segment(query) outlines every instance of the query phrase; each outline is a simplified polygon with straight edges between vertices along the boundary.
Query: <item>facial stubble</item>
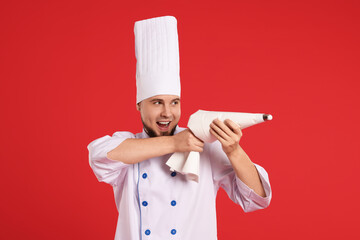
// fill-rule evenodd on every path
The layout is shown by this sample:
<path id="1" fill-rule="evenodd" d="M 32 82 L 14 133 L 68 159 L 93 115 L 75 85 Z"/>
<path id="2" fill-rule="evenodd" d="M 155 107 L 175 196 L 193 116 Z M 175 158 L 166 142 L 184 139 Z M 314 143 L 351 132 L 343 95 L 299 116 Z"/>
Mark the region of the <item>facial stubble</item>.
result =
<path id="1" fill-rule="evenodd" d="M 174 134 L 177 124 L 176 124 L 170 132 L 169 135 L 167 132 L 163 132 L 159 133 L 162 135 L 157 135 L 155 131 L 150 127 L 145 124 L 142 118 L 141 119 L 143 126 L 143 127 L 145 131 L 149 136 L 150 137 L 166 136 L 170 136 L 174 135 Z"/>

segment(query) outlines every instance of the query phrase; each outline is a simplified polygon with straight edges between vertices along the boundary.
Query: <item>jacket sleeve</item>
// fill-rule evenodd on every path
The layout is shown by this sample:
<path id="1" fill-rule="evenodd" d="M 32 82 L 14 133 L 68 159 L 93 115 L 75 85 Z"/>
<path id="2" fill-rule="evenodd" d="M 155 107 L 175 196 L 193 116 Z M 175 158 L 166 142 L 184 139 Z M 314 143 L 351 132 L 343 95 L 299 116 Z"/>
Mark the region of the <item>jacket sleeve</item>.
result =
<path id="1" fill-rule="evenodd" d="M 108 135 L 97 139 L 88 144 L 87 148 L 89 152 L 89 164 L 98 180 L 98 181 L 107 183 L 113 186 L 118 185 L 124 178 L 126 174 L 129 164 L 107 158 L 107 153 L 115 148 L 125 140 L 129 138 L 135 138 L 135 135 L 129 132 L 115 132 L 111 137 Z"/>
<path id="2" fill-rule="evenodd" d="M 221 187 L 225 190 L 227 194 L 233 202 L 239 205 L 243 208 L 244 212 L 251 212 L 259 209 L 263 209 L 269 206 L 272 196 L 272 192 L 270 184 L 268 175 L 264 168 L 254 163 L 260 177 L 262 185 L 265 191 L 266 197 L 262 197 L 256 193 L 243 182 L 237 176 L 229 160 L 226 155 L 223 151 L 221 145 L 220 141 L 216 141 L 210 145 L 210 158 L 212 169 L 213 179 L 216 191 Z"/>

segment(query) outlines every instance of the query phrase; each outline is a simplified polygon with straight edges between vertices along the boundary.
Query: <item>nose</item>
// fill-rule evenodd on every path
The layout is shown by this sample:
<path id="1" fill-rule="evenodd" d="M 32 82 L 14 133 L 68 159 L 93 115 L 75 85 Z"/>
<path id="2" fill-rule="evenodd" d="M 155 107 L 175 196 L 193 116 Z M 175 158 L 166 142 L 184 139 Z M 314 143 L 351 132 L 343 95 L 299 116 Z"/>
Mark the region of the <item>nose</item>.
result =
<path id="1" fill-rule="evenodd" d="M 161 117 L 163 117 L 170 118 L 171 116 L 171 112 L 170 107 L 164 104 L 163 109 L 162 107 Z"/>

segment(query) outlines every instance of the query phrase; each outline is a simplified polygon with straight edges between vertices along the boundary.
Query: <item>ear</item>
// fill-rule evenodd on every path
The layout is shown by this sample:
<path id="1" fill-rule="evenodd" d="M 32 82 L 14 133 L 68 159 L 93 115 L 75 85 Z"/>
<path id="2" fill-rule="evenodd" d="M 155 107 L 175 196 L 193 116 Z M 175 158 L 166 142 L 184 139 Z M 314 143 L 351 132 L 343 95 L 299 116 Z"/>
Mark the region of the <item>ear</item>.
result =
<path id="1" fill-rule="evenodd" d="M 136 104 L 136 107 L 137 111 L 140 111 L 140 103 L 142 102 L 140 102 Z"/>

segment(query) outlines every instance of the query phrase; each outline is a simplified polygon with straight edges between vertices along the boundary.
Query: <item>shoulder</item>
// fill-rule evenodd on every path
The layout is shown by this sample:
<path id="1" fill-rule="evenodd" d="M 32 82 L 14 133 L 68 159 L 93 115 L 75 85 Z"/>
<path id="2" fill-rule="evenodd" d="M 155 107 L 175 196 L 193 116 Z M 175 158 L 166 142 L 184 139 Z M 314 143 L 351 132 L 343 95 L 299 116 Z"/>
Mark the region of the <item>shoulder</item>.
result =
<path id="1" fill-rule="evenodd" d="M 176 134 L 187 129 L 187 128 L 177 126 L 175 131 L 174 134 Z"/>
<path id="2" fill-rule="evenodd" d="M 100 137 L 97 138 L 90 142 L 87 147 L 88 147 L 88 149 L 92 146 L 111 141 L 118 141 L 118 139 L 135 138 L 135 134 L 132 133 L 127 131 L 117 131 L 113 133 L 112 135 L 113 136 L 107 135 Z"/>
<path id="3" fill-rule="evenodd" d="M 135 138 L 135 137 L 137 134 L 132 133 L 128 131 L 117 131 L 113 133 L 112 137 L 122 137 L 131 138 Z"/>
<path id="4" fill-rule="evenodd" d="M 135 134 L 128 131 L 117 131 L 113 133 L 112 136 L 108 135 L 103 136 L 103 137 L 98 138 L 98 139 L 105 138 L 135 138 L 136 135 Z"/>

